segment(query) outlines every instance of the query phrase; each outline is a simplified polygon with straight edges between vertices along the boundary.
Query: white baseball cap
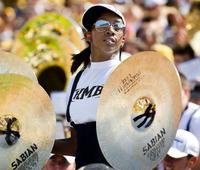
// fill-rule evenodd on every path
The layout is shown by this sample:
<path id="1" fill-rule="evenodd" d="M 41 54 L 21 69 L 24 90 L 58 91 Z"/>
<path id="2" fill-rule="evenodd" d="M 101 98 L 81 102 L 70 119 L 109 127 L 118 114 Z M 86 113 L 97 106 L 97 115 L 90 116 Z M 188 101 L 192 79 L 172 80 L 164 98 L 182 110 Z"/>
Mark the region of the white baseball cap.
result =
<path id="1" fill-rule="evenodd" d="M 109 4 L 96 4 L 98 5 L 94 5 L 87 9 L 84 13 L 82 17 L 82 23 L 83 27 L 87 30 L 90 30 L 92 26 L 96 21 L 101 14 L 105 12 L 110 12 L 114 13 L 120 17 L 125 25 L 126 25 L 126 23 L 124 17 L 120 11 L 114 6 Z"/>
<path id="2" fill-rule="evenodd" d="M 146 8 L 150 8 L 161 5 L 165 5 L 167 2 L 167 0 L 144 0 L 144 5 Z"/>
<path id="3" fill-rule="evenodd" d="M 109 166 L 102 163 L 91 163 L 93 164 L 89 164 L 80 168 L 79 170 L 115 170 L 113 168 L 109 167 Z"/>
<path id="4" fill-rule="evenodd" d="M 199 143 L 197 138 L 190 132 L 185 130 L 179 129 L 178 128 L 175 139 L 174 140 L 172 145 L 167 154 L 171 157 L 176 158 L 180 158 L 184 157 L 188 155 L 197 156 L 199 155 Z"/>

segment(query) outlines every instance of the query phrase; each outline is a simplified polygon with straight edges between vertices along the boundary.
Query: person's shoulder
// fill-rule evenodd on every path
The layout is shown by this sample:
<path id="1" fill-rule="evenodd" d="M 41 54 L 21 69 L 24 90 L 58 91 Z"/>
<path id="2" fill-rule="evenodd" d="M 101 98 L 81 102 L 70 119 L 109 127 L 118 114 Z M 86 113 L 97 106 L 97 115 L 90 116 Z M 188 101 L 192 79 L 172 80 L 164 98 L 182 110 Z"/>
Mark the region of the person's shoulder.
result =
<path id="1" fill-rule="evenodd" d="M 191 109 L 192 109 L 194 114 L 192 116 L 192 120 L 198 120 L 196 121 L 200 122 L 200 105 L 190 102 L 188 104 L 190 108 Z"/>
<path id="2" fill-rule="evenodd" d="M 84 71 L 85 70 L 80 70 L 78 71 L 72 75 L 71 74 L 70 82 L 74 82 L 74 80 L 78 74 L 81 74 L 79 73 Z"/>
<path id="3" fill-rule="evenodd" d="M 189 109 L 198 110 L 199 109 L 200 111 L 200 105 L 198 105 L 192 102 L 189 102 L 188 105 Z"/>

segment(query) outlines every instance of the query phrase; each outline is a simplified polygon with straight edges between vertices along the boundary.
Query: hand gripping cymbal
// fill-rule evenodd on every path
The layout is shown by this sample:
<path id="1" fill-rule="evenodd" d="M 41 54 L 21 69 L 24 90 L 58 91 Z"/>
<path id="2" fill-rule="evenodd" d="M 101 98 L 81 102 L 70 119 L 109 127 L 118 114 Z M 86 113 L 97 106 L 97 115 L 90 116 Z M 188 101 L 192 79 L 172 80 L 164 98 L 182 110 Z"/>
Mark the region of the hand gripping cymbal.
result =
<path id="1" fill-rule="evenodd" d="M 21 75 L 10 73 L 0 74 L 0 158 L 0 169 L 6 170 L 15 169 L 41 169 L 47 160 L 51 152 L 54 143 L 56 130 L 56 119 L 54 110 L 53 106 L 49 97 L 42 87 L 37 83 L 31 79 Z"/>
<path id="2" fill-rule="evenodd" d="M 141 52 L 130 57 L 123 61 L 112 73 L 105 84 L 99 102 L 97 114 L 97 135 L 100 146 L 103 153 L 108 162 L 116 169 L 121 170 L 149 170 L 155 167 L 164 158 L 174 139 L 178 126 L 181 113 L 181 89 L 179 75 L 173 63 L 166 57 L 156 52 Z"/>

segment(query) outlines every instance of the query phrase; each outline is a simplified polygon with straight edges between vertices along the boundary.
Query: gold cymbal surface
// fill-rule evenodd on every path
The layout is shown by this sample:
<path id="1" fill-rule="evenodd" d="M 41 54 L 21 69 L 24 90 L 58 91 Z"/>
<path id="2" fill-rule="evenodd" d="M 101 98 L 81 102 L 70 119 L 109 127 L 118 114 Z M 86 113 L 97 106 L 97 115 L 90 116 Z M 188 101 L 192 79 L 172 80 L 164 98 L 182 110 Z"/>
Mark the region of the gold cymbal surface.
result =
<path id="1" fill-rule="evenodd" d="M 151 52 L 150 51 L 137 53 L 123 61 L 113 72 L 108 79 L 104 86 L 99 102 L 97 114 L 97 135 L 100 146 L 105 157 L 110 164 L 115 168 L 121 170 L 131 170 L 152 169 L 163 159 L 171 145 L 175 136 L 179 121 L 181 112 L 181 92 L 179 75 L 173 63 L 166 57 L 156 52 Z"/>
<path id="2" fill-rule="evenodd" d="M 0 74 L 0 157 L 1 155 L 0 164 L 0 168 L 5 170 L 9 169 L 41 169 L 47 160 L 51 152 L 54 143 L 56 130 L 56 120 L 53 106 L 49 97 L 42 87 L 37 83 L 31 79 L 21 75 L 9 73 Z"/>
<path id="3" fill-rule="evenodd" d="M 9 52 L 0 51 L 0 74 L 9 73 L 13 73 L 22 75 L 28 77 L 37 82 L 37 78 L 35 74 L 31 68 L 24 60 L 17 56 Z"/>

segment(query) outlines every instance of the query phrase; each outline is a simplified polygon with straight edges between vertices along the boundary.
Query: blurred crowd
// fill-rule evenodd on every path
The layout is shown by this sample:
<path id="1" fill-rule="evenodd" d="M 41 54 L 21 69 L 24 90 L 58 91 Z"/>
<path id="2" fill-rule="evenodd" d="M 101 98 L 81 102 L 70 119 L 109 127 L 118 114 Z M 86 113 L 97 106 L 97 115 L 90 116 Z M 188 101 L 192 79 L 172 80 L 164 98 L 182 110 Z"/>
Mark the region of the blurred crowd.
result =
<path id="1" fill-rule="evenodd" d="M 175 45 L 179 45 L 184 46 L 189 42 L 186 27 L 186 19 L 191 5 L 193 0 L 123 0 L 95 0 L 56 0 L 37 0 L 33 1 L 29 0 L 0 0 L 0 36 L 1 48 L 4 50 L 9 50 L 11 42 L 7 42 L 7 47 L 4 41 L 15 38 L 17 31 L 30 19 L 35 16 L 41 15 L 48 12 L 53 12 L 58 13 L 64 15 L 70 16 L 80 24 L 81 17 L 86 8 L 88 8 L 91 4 L 104 3 L 115 4 L 123 13 L 127 22 L 127 27 L 128 31 L 127 36 L 127 42 L 132 43 L 136 43 L 135 48 L 139 48 L 139 50 L 152 50 L 154 44 L 158 43 L 162 43 L 172 47 Z M 132 53 L 136 51 L 134 51 L 128 51 Z"/>
<path id="2" fill-rule="evenodd" d="M 127 28 L 128 30 L 126 38 L 127 44 L 136 43 L 134 46 L 140 50 L 152 50 L 155 44 L 160 43 L 173 47 L 176 45 L 185 46 L 189 41 L 187 33 L 186 24 L 187 16 L 189 12 L 190 7 L 194 0 L 106 0 L 108 1 L 102 0 L 57 0 L 37 0 L 33 1 L 29 0 L 0 0 L 0 18 L 1 48 L 9 51 L 9 47 L 6 48 L 2 42 L 11 38 L 15 38 L 17 31 L 29 20 L 33 17 L 44 14 L 44 13 L 53 12 L 72 17 L 76 21 L 80 24 L 81 17 L 83 13 L 91 4 L 104 3 L 115 4 L 123 13 L 127 22 Z M 136 51 L 129 51 L 130 53 L 134 53 Z"/>
<path id="3" fill-rule="evenodd" d="M 192 37 L 194 33 L 193 29 L 191 27 L 198 29 L 198 24 L 199 18 L 198 14 L 194 15 L 191 11 L 191 8 L 194 3 L 199 3 L 194 0 L 34 0 L 36 1 L 28 0 L 0 0 L 0 49 L 6 51 L 10 51 L 13 45 L 13 41 L 24 24 L 32 18 L 43 14 L 52 12 L 60 14 L 70 17 L 74 20 L 81 26 L 81 17 L 83 13 L 91 4 L 106 3 L 116 5 L 122 12 L 127 22 L 127 26 L 126 43 L 124 47 L 124 51 L 131 54 L 131 55 L 139 51 L 154 50 L 162 53 L 174 61 L 176 65 L 183 62 L 194 58 L 199 57 L 199 53 L 191 43 Z M 192 81 L 197 81 L 199 74 L 192 77 Z M 192 14 L 193 16 L 189 18 Z"/>
<path id="4" fill-rule="evenodd" d="M 125 17 L 127 24 L 126 42 L 123 51 L 131 55 L 138 52 L 143 51 L 151 50 L 159 52 L 166 56 L 175 63 L 175 65 L 187 78 L 190 82 L 192 90 L 200 80 L 200 69 L 197 67 L 200 66 L 198 46 L 199 45 L 198 38 L 194 38 L 195 33 L 198 32 L 199 27 L 198 23 L 200 20 L 199 8 L 198 1 L 192 0 L 34 0 L 36 1 L 28 0 L 0 0 L 0 50 L 11 51 L 14 40 L 17 36 L 17 34 L 20 30 L 31 18 L 51 12 L 70 17 L 82 27 L 81 22 L 80 24 L 82 14 L 91 4 L 106 3 L 115 5 L 120 9 Z"/>

